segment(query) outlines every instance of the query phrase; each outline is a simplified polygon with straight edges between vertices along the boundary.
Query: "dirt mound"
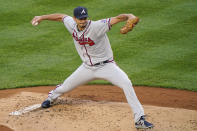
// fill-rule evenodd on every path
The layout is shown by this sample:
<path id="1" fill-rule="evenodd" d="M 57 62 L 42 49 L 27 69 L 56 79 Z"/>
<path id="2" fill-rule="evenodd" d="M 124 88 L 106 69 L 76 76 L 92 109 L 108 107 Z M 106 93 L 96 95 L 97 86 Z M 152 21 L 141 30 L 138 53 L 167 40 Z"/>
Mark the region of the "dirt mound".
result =
<path id="1" fill-rule="evenodd" d="M 138 87 L 134 87 L 136 93 L 141 103 L 147 105 L 161 106 L 165 107 L 182 108 L 186 109 L 197 110 L 197 92 L 187 91 L 183 90 L 169 89 L 163 88 L 136 86 Z M 65 94 L 64 97 L 78 98 L 88 100 L 98 101 L 102 101 L 123 102 L 127 102 L 124 94 L 122 90 L 119 88 L 115 86 L 107 85 L 83 85 Z M 49 91 L 55 88 L 54 86 L 44 86 L 40 87 L 22 88 L 14 89 L 0 90 L 0 99 L 3 98 L 9 97 L 14 94 L 22 92 L 35 92 L 48 94 Z"/>
<path id="2" fill-rule="evenodd" d="M 127 103 L 119 102 L 100 101 L 84 100 L 77 98 L 66 97 L 62 97 L 58 100 L 54 106 L 48 109 L 43 109 L 39 108 L 30 112 L 17 116 L 9 115 L 9 113 L 18 110 L 22 109 L 25 107 L 40 103 L 46 98 L 47 94 L 31 92 L 20 92 L 20 93 L 7 97 L 0 99 L 1 106 L 0 107 L 0 124 L 5 125 L 16 131 L 52 131 L 56 130 L 61 131 L 102 131 L 128 131 L 132 130 L 135 131 L 133 119 L 131 109 Z M 144 105 L 145 111 L 148 116 L 147 119 L 151 122 L 155 124 L 153 131 L 197 131 L 197 111 L 195 110 L 182 109 L 178 108 L 160 107 Z"/>

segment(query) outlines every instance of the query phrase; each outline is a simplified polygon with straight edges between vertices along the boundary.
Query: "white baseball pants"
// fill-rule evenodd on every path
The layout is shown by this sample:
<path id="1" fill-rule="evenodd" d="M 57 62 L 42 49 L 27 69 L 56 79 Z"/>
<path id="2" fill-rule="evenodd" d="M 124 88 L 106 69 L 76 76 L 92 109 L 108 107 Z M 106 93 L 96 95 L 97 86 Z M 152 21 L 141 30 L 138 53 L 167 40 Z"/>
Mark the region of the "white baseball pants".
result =
<path id="1" fill-rule="evenodd" d="M 102 79 L 106 80 L 119 87 L 123 89 L 124 93 L 129 104 L 134 114 L 134 119 L 136 123 L 138 121 L 140 117 L 144 115 L 144 111 L 143 108 L 136 95 L 131 82 L 125 72 L 122 71 L 115 63 L 116 62 L 110 62 L 112 63 L 107 63 L 103 65 L 97 66 L 89 66 L 83 63 L 80 67 L 67 78 L 62 85 L 59 86 L 55 89 L 50 92 L 47 99 L 51 100 L 52 101 L 64 93 L 69 91 L 72 90 L 78 86 L 86 83 L 92 80 L 97 79 Z"/>

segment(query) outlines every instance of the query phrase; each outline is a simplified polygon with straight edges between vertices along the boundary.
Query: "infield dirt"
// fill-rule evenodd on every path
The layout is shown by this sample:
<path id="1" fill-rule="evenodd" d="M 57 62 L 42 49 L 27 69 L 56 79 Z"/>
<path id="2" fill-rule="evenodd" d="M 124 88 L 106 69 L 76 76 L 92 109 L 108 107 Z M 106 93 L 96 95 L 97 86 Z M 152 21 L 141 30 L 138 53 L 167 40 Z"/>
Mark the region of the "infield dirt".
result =
<path id="1" fill-rule="evenodd" d="M 0 131 L 7 131 L 11 130 L 18 131 L 55 131 L 53 130 L 62 131 L 112 131 L 135 131 L 131 108 L 127 103 L 122 90 L 116 87 L 107 85 L 92 85 L 90 86 L 82 86 L 77 88 L 71 92 L 65 94 L 57 100 L 55 105 L 51 108 L 45 109 L 40 108 L 22 115 L 14 116 L 9 115 L 9 113 L 23 108 L 29 106 L 40 103 L 47 97 L 47 93 L 55 87 L 39 87 L 27 88 L 4 90 L 0 90 L 0 125 Z M 153 131 L 197 131 L 197 93 L 188 91 L 169 89 L 146 87 L 135 87 L 136 93 L 144 108 L 147 115 L 147 120 L 155 124 L 155 128 L 151 129 Z"/>

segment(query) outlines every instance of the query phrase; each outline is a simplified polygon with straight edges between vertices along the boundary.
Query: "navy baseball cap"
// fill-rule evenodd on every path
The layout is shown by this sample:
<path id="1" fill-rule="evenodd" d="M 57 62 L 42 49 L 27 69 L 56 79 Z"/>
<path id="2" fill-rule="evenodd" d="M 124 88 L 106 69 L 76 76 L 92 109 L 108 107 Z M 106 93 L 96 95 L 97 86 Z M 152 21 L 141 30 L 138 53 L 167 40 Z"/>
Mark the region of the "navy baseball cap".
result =
<path id="1" fill-rule="evenodd" d="M 79 19 L 83 18 L 87 18 L 88 17 L 88 13 L 87 8 L 79 6 L 75 8 L 73 12 L 74 16 Z"/>

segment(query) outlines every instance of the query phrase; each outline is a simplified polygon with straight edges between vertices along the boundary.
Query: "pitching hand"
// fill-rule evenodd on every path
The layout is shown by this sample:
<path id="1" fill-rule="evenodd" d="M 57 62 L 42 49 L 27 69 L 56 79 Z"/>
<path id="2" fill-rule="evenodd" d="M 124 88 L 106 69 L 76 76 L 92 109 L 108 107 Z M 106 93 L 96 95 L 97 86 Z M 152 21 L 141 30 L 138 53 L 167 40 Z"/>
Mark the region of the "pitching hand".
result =
<path id="1" fill-rule="evenodd" d="M 42 21 L 41 16 L 36 16 L 32 19 L 31 23 L 33 26 L 37 26 L 41 21 L 41 19 Z"/>

